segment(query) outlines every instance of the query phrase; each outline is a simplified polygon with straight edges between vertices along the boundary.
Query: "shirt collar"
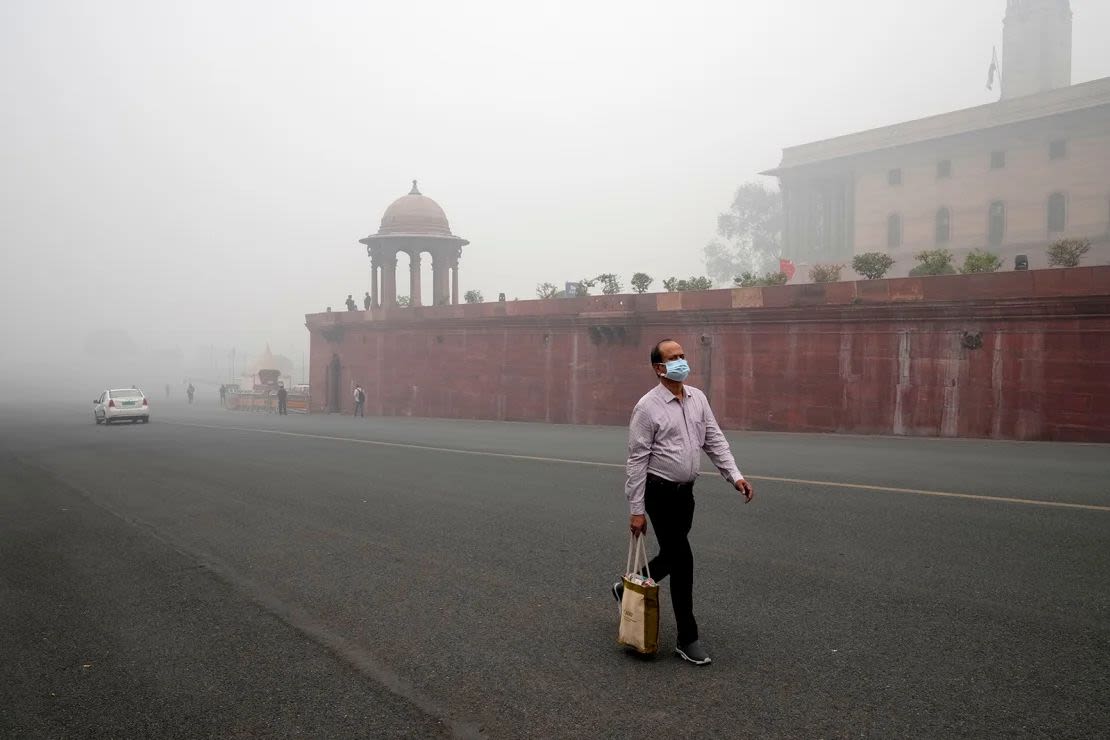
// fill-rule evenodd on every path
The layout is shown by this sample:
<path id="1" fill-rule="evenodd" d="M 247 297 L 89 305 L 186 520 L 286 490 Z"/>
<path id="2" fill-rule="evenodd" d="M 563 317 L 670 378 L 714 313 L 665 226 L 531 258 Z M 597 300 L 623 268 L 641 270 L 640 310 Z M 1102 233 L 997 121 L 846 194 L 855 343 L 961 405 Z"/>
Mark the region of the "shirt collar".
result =
<path id="1" fill-rule="evenodd" d="M 680 399 L 676 396 L 660 382 L 656 385 L 658 390 L 663 395 L 665 402 L 678 401 Z M 683 385 L 682 390 L 683 398 L 688 398 L 690 394 L 688 389 Z"/>

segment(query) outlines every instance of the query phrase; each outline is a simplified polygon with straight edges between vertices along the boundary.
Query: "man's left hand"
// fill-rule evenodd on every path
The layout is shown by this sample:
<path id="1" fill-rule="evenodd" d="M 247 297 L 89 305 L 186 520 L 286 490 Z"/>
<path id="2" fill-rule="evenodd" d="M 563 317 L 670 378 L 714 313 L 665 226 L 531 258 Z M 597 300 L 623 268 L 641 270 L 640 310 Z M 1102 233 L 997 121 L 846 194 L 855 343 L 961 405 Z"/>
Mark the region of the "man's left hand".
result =
<path id="1" fill-rule="evenodd" d="M 745 496 L 745 503 L 750 503 L 754 497 L 754 489 L 745 479 L 741 478 L 734 482 L 734 485 L 737 490 Z"/>

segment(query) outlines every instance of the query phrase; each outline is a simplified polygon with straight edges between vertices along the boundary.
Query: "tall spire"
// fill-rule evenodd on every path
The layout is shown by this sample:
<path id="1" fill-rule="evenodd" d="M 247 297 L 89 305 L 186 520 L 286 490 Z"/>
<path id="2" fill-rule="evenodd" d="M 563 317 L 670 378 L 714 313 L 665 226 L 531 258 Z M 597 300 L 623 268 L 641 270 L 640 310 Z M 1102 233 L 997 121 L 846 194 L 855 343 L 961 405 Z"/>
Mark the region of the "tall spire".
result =
<path id="1" fill-rule="evenodd" d="M 1069 0 L 1008 0 L 1004 26 L 1002 73 L 1003 98 L 1011 98 L 1034 94 L 1071 85 L 1072 29 L 1072 13 Z"/>

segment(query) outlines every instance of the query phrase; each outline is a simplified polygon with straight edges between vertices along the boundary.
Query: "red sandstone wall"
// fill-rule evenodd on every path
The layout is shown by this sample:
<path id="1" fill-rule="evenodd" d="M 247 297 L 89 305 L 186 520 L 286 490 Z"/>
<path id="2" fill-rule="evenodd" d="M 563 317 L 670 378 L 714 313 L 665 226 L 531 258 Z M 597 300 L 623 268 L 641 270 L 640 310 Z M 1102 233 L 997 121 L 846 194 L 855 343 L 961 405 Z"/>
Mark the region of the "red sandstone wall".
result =
<path id="1" fill-rule="evenodd" d="M 368 414 L 625 425 L 634 402 L 655 383 L 648 362 L 649 347 L 659 338 L 672 337 L 684 344 L 694 372 L 689 382 L 707 391 L 722 426 L 741 429 L 1101 441 L 1110 441 L 1110 267 L 750 289 L 397 310 L 382 314 L 319 314 L 310 316 L 313 407 L 326 408 L 326 369 L 333 356 L 339 356 L 342 410 L 350 412 L 353 383 L 361 382 L 368 392 Z M 964 346 L 964 334 L 981 338 L 981 346 Z"/>

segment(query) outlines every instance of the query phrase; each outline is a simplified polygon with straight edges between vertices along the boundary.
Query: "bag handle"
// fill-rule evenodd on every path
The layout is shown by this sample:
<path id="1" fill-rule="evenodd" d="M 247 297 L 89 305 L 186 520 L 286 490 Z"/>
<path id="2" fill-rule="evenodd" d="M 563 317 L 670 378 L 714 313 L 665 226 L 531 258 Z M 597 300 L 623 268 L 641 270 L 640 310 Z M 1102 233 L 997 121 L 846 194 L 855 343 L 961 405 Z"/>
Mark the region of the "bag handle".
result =
<path id="1" fill-rule="evenodd" d="M 627 562 L 625 574 L 638 573 L 641 567 L 641 563 L 649 579 L 651 578 L 645 542 L 647 535 L 640 535 L 630 534 L 630 538 Z"/>

